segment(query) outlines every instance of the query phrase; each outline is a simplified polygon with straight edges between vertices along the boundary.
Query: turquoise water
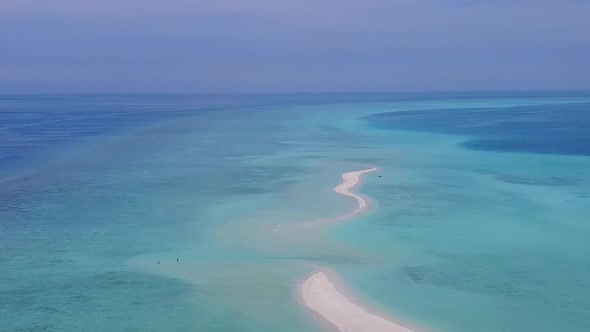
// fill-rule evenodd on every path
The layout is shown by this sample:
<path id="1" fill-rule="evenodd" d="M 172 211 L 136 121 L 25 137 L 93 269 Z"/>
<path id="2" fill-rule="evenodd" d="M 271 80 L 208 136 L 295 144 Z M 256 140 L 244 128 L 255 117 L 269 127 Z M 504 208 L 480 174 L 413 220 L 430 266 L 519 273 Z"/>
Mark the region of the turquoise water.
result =
<path id="1" fill-rule="evenodd" d="M 250 95 L 4 96 L 0 98 L 0 236 L 0 331 L 74 331 L 137 330 L 160 331 L 320 331 L 323 326 L 296 302 L 296 284 L 318 265 L 337 270 L 362 301 L 408 322 L 435 331 L 587 331 L 590 326 L 590 269 L 588 237 L 590 233 L 590 158 L 583 153 L 585 145 L 567 144 L 571 137 L 589 132 L 567 123 L 550 130 L 535 130 L 533 150 L 523 152 L 523 135 L 516 137 L 513 149 L 493 144 L 469 146 L 469 140 L 508 138 L 510 125 L 495 127 L 491 137 L 489 123 L 510 123 L 510 112 L 493 112 L 516 107 L 524 134 L 534 130 L 574 108 L 582 126 L 590 117 L 589 96 L 583 94 L 493 95 L 413 95 L 355 94 L 347 95 Z M 380 177 L 370 173 L 361 190 L 370 196 L 376 207 L 369 214 L 334 226 L 300 227 L 300 222 L 335 216 L 349 210 L 354 202 L 333 192 L 342 172 L 360 169 L 369 164 L 378 164 Z M 453 111 L 452 126 L 427 121 Z M 405 115 L 417 121 L 386 122 Z M 565 142 L 559 152 L 548 140 Z M 422 110 L 435 113 L 424 118 Z"/>

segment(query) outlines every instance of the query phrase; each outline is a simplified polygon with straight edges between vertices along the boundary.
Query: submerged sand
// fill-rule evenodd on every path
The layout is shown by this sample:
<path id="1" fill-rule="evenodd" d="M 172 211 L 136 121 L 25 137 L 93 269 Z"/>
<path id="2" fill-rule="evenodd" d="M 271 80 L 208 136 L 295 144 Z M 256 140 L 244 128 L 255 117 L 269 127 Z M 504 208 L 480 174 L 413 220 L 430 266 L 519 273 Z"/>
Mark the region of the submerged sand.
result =
<path id="1" fill-rule="evenodd" d="M 337 327 L 340 331 L 397 332 L 414 332 L 414 331 L 376 314 L 369 312 L 362 307 L 356 304 L 337 289 L 324 272 L 316 272 L 300 284 L 299 294 L 301 302 Z M 367 199 L 351 191 L 359 184 L 362 175 L 377 170 L 373 167 L 371 168 L 342 174 L 342 183 L 334 188 L 337 193 L 354 198 L 357 202 L 357 206 L 352 212 L 325 221 L 341 221 L 366 212 L 370 207 Z"/>

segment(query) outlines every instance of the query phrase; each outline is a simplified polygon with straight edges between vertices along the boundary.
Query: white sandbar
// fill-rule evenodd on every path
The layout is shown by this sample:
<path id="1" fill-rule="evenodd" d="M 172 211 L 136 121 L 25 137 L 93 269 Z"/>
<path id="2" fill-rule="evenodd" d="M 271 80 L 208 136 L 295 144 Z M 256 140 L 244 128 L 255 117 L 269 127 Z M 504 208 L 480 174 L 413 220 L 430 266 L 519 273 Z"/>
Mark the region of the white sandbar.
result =
<path id="1" fill-rule="evenodd" d="M 302 300 L 308 308 L 316 312 L 334 325 L 341 331 L 394 332 L 415 332 L 409 329 L 384 318 L 378 315 L 370 313 L 361 307 L 351 301 L 341 293 L 336 288 L 330 281 L 325 273 L 319 272 L 314 274 L 302 283 L 300 289 L 300 296 Z"/>
<path id="2" fill-rule="evenodd" d="M 346 196 L 353 197 L 357 202 L 357 207 L 353 211 L 335 218 L 331 221 L 339 221 L 354 217 L 367 211 L 370 207 L 367 199 L 351 191 L 354 188 L 359 185 L 362 175 L 376 170 L 378 169 L 374 167 L 368 169 L 357 171 L 345 173 L 342 174 L 342 183 L 335 187 L 334 190 L 335 192 Z"/>
<path id="3" fill-rule="evenodd" d="M 366 310 L 352 301 L 340 292 L 328 278 L 324 272 L 316 272 L 300 284 L 299 294 L 301 301 L 310 309 L 314 311 L 333 324 L 341 331 L 394 332 L 416 332 L 376 314 L 370 313 Z M 326 220 L 331 222 L 340 221 L 354 217 L 367 211 L 370 206 L 366 198 L 351 191 L 359 184 L 362 175 L 378 169 L 373 167 L 368 169 L 341 174 L 343 182 L 334 188 L 337 193 L 354 198 L 357 202 L 357 206 L 353 211 L 337 217 Z"/>

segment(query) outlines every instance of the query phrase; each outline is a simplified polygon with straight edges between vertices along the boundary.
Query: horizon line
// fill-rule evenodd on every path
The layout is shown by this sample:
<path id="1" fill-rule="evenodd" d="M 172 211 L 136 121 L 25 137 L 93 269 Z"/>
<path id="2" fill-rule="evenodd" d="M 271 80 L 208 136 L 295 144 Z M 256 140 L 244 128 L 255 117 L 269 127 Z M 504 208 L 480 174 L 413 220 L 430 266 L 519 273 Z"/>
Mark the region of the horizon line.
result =
<path id="1" fill-rule="evenodd" d="M 262 91 L 220 92 L 157 92 L 153 91 L 147 92 L 59 92 L 0 92 L 0 95 L 258 95 L 266 94 L 269 95 L 317 94 L 447 94 L 460 93 L 464 94 L 487 93 L 497 94 L 500 93 L 590 93 L 590 89 L 573 89 L 569 90 L 563 89 L 516 89 L 514 90 L 425 90 L 403 91 L 282 91 L 284 92 Z"/>

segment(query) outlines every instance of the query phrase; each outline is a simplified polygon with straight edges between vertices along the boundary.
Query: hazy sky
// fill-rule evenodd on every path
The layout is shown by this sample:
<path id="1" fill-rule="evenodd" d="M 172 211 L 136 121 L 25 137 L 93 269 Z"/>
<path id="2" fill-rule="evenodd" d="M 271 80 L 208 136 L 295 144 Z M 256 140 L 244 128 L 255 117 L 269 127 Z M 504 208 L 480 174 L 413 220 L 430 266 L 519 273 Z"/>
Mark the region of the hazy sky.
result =
<path id="1" fill-rule="evenodd" d="M 166 92 L 355 91 L 486 90 L 505 90 L 590 89 L 590 1 L 580 0 L 191 0 L 0 0 L 0 92 Z"/>

